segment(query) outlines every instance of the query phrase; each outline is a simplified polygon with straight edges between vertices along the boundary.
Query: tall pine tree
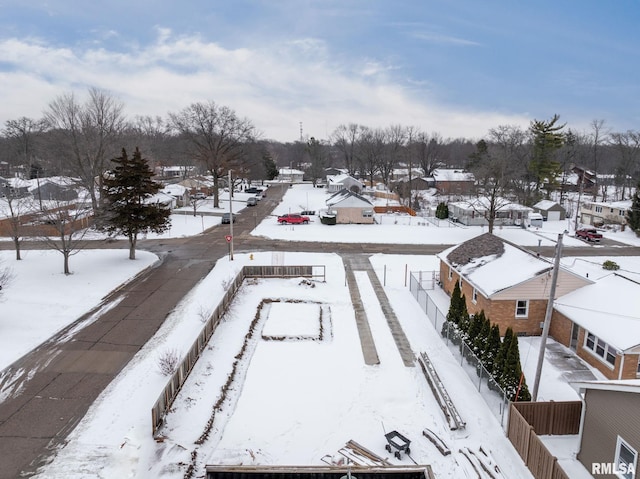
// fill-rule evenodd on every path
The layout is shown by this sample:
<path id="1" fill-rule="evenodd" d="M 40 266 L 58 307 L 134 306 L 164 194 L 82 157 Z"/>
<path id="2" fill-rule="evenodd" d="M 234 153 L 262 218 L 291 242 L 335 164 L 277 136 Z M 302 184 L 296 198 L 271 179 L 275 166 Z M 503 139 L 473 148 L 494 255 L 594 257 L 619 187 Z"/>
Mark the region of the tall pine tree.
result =
<path id="1" fill-rule="evenodd" d="M 514 402 L 521 401 L 530 401 L 531 397 L 522 371 L 519 352 L 518 338 L 514 336 L 511 341 L 507 353 L 499 383 L 509 399 Z"/>
<path id="2" fill-rule="evenodd" d="M 462 301 L 461 292 L 458 281 L 456 281 L 451 295 L 450 301 L 450 305 L 449 310 L 447 314 L 447 320 L 455 324 L 459 323 L 462 311 Z"/>
<path id="3" fill-rule="evenodd" d="M 493 374 L 495 362 L 500 349 L 501 343 L 499 328 L 495 323 L 491 327 L 487 341 L 482 356 L 483 363 L 489 374 Z"/>
<path id="4" fill-rule="evenodd" d="M 635 232 L 637 236 L 640 236 L 640 181 L 636 187 L 636 191 L 633 196 L 631 208 L 627 213 L 627 222 L 630 228 Z"/>
<path id="5" fill-rule="evenodd" d="M 138 235 L 149 232 L 161 233 L 170 227 L 170 210 L 162 205 L 148 200 L 159 191 L 162 185 L 152 180 L 153 173 L 137 147 L 131 159 L 123 147 L 121 156 L 112 160 L 116 167 L 105 175 L 103 182 L 104 208 L 103 221 L 101 229 L 108 232 L 126 236 L 129 241 L 129 259 L 135 260 L 135 251 Z"/>
<path id="6" fill-rule="evenodd" d="M 494 363 L 493 376 L 499 384 L 502 373 L 504 366 L 507 353 L 514 336 L 512 328 L 507 328 Z"/>

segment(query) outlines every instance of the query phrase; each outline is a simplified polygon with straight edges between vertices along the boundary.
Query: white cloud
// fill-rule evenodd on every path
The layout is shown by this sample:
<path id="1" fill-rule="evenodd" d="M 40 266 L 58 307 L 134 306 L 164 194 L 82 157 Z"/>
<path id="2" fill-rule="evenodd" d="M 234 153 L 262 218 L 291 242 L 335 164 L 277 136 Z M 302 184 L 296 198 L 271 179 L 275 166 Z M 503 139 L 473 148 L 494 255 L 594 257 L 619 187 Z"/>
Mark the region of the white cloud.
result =
<path id="1" fill-rule="evenodd" d="M 322 41 L 311 38 L 262 46 L 256 49 L 228 49 L 197 36 L 175 35 L 168 29 L 159 29 L 156 42 L 143 47 L 133 47 L 125 52 L 99 48 L 70 49 L 46 45 L 34 39 L 9 39 L 0 41 L 0 62 L 6 66 L 0 74 L 2 80 L 0 122 L 23 116 L 38 117 L 57 95 L 73 90 L 80 93 L 90 86 L 106 89 L 122 99 L 130 115 L 161 115 L 184 108 L 192 102 L 213 100 L 233 108 L 240 116 L 250 118 L 266 137 L 291 142 L 299 137 L 299 123 L 303 122 L 305 134 L 323 138 L 341 123 L 355 122 L 374 127 L 396 124 L 411 124 L 452 137 L 481 137 L 489 128 L 506 123 L 529 124 L 526 118 L 495 113 L 454 110 L 431 99 L 427 91 L 408 79 L 393 79 L 401 73 L 392 66 L 364 60 L 359 64 L 346 64 L 335 61 Z"/>

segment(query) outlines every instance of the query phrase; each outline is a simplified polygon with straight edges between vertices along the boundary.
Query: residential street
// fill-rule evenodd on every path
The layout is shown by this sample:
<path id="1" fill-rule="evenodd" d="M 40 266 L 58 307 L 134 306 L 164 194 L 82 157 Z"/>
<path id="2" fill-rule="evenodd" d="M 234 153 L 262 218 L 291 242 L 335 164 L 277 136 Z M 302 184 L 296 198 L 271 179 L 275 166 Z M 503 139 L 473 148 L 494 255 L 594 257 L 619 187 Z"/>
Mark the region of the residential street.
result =
<path id="1" fill-rule="evenodd" d="M 111 294 L 95 309 L 5 370 L 0 378 L 0 397 L 10 391 L 6 400 L 0 402 L 0 479 L 30 476 L 52 455 L 82 418 L 98 396 L 160 327 L 167 316 L 190 290 L 211 271 L 217 260 L 228 254 L 229 250 L 224 236 L 230 233 L 227 225 L 221 225 L 195 237 L 169 240 L 141 240 L 138 244 L 139 249 L 152 251 L 161 258 L 160 264 Z M 450 245 L 410 245 L 288 242 L 250 236 L 250 231 L 278 204 L 287 188 L 275 186 L 269 189 L 269 196 L 248 212 L 240 213 L 234 226 L 234 247 L 236 252 L 273 251 L 329 251 L 353 256 L 359 253 L 436 254 Z M 594 247 L 564 248 L 564 256 L 581 255 L 640 256 L 640 247 Z M 73 341 L 68 340 L 69 333 L 78 323 L 94 314 L 98 310 L 104 310 L 97 320 L 73 334 Z M 128 248 L 126 241 L 102 241 L 91 242 L 90 247 L 109 248 Z M 540 250 L 541 255 L 551 256 L 554 248 L 547 247 Z M 11 249 L 11 242 L 1 242 L 0 249 Z M 25 248 L 37 246 L 25 244 Z"/>

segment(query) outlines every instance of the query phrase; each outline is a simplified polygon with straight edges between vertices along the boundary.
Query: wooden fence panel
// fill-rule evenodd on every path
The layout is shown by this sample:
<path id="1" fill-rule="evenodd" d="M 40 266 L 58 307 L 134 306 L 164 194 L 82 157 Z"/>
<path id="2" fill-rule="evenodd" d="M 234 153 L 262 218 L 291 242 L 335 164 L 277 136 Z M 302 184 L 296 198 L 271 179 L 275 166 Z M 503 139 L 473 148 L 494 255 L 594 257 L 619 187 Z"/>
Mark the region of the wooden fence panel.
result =
<path id="1" fill-rule="evenodd" d="M 536 479 L 547 479 L 551 478 L 557 459 L 553 456 L 550 453 L 543 443 L 533 431 L 529 440 L 529 450 L 527 456 L 527 466 Z"/>
<path id="2" fill-rule="evenodd" d="M 530 402 L 514 403 L 514 407 L 518 410 L 538 435 L 559 435 L 578 434 L 579 430 L 582 405 L 581 401 L 564 401 L 562 402 Z"/>
<path id="3" fill-rule="evenodd" d="M 526 464 L 529 450 L 529 442 L 532 431 L 532 427 L 527 422 L 519 411 L 512 406 L 509 417 L 507 436 L 520 456 Z"/>

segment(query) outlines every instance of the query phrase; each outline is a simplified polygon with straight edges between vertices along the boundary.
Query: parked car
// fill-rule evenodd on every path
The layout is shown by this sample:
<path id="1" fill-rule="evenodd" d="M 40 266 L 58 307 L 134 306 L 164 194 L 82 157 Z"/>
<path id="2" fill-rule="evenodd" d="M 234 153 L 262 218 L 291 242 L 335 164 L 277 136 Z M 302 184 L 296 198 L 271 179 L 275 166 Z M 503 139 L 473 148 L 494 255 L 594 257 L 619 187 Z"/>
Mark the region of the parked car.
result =
<path id="1" fill-rule="evenodd" d="M 206 197 L 208 196 L 204 193 L 202 192 L 198 192 L 191 196 L 192 199 L 201 200 L 208 198 Z"/>
<path id="2" fill-rule="evenodd" d="M 256 197 L 251 197 L 247 199 L 247 206 L 256 206 L 258 203 L 258 198 Z"/>
<path id="3" fill-rule="evenodd" d="M 308 224 L 310 220 L 308 216 L 297 214 L 287 214 L 278 216 L 278 223 L 283 224 Z"/>
<path id="4" fill-rule="evenodd" d="M 253 187 L 249 187 L 244 190 L 245 193 L 261 193 L 263 190 L 259 188 Z"/>
<path id="5" fill-rule="evenodd" d="M 598 242 L 604 237 L 594 228 L 583 228 L 576 230 L 575 235 L 578 238 L 586 240 L 587 241 Z"/>
<path id="6" fill-rule="evenodd" d="M 229 213 L 224 213 L 222 216 L 221 224 L 230 224 L 231 214 Z M 235 224 L 236 220 L 236 214 L 233 214 L 233 221 Z"/>

